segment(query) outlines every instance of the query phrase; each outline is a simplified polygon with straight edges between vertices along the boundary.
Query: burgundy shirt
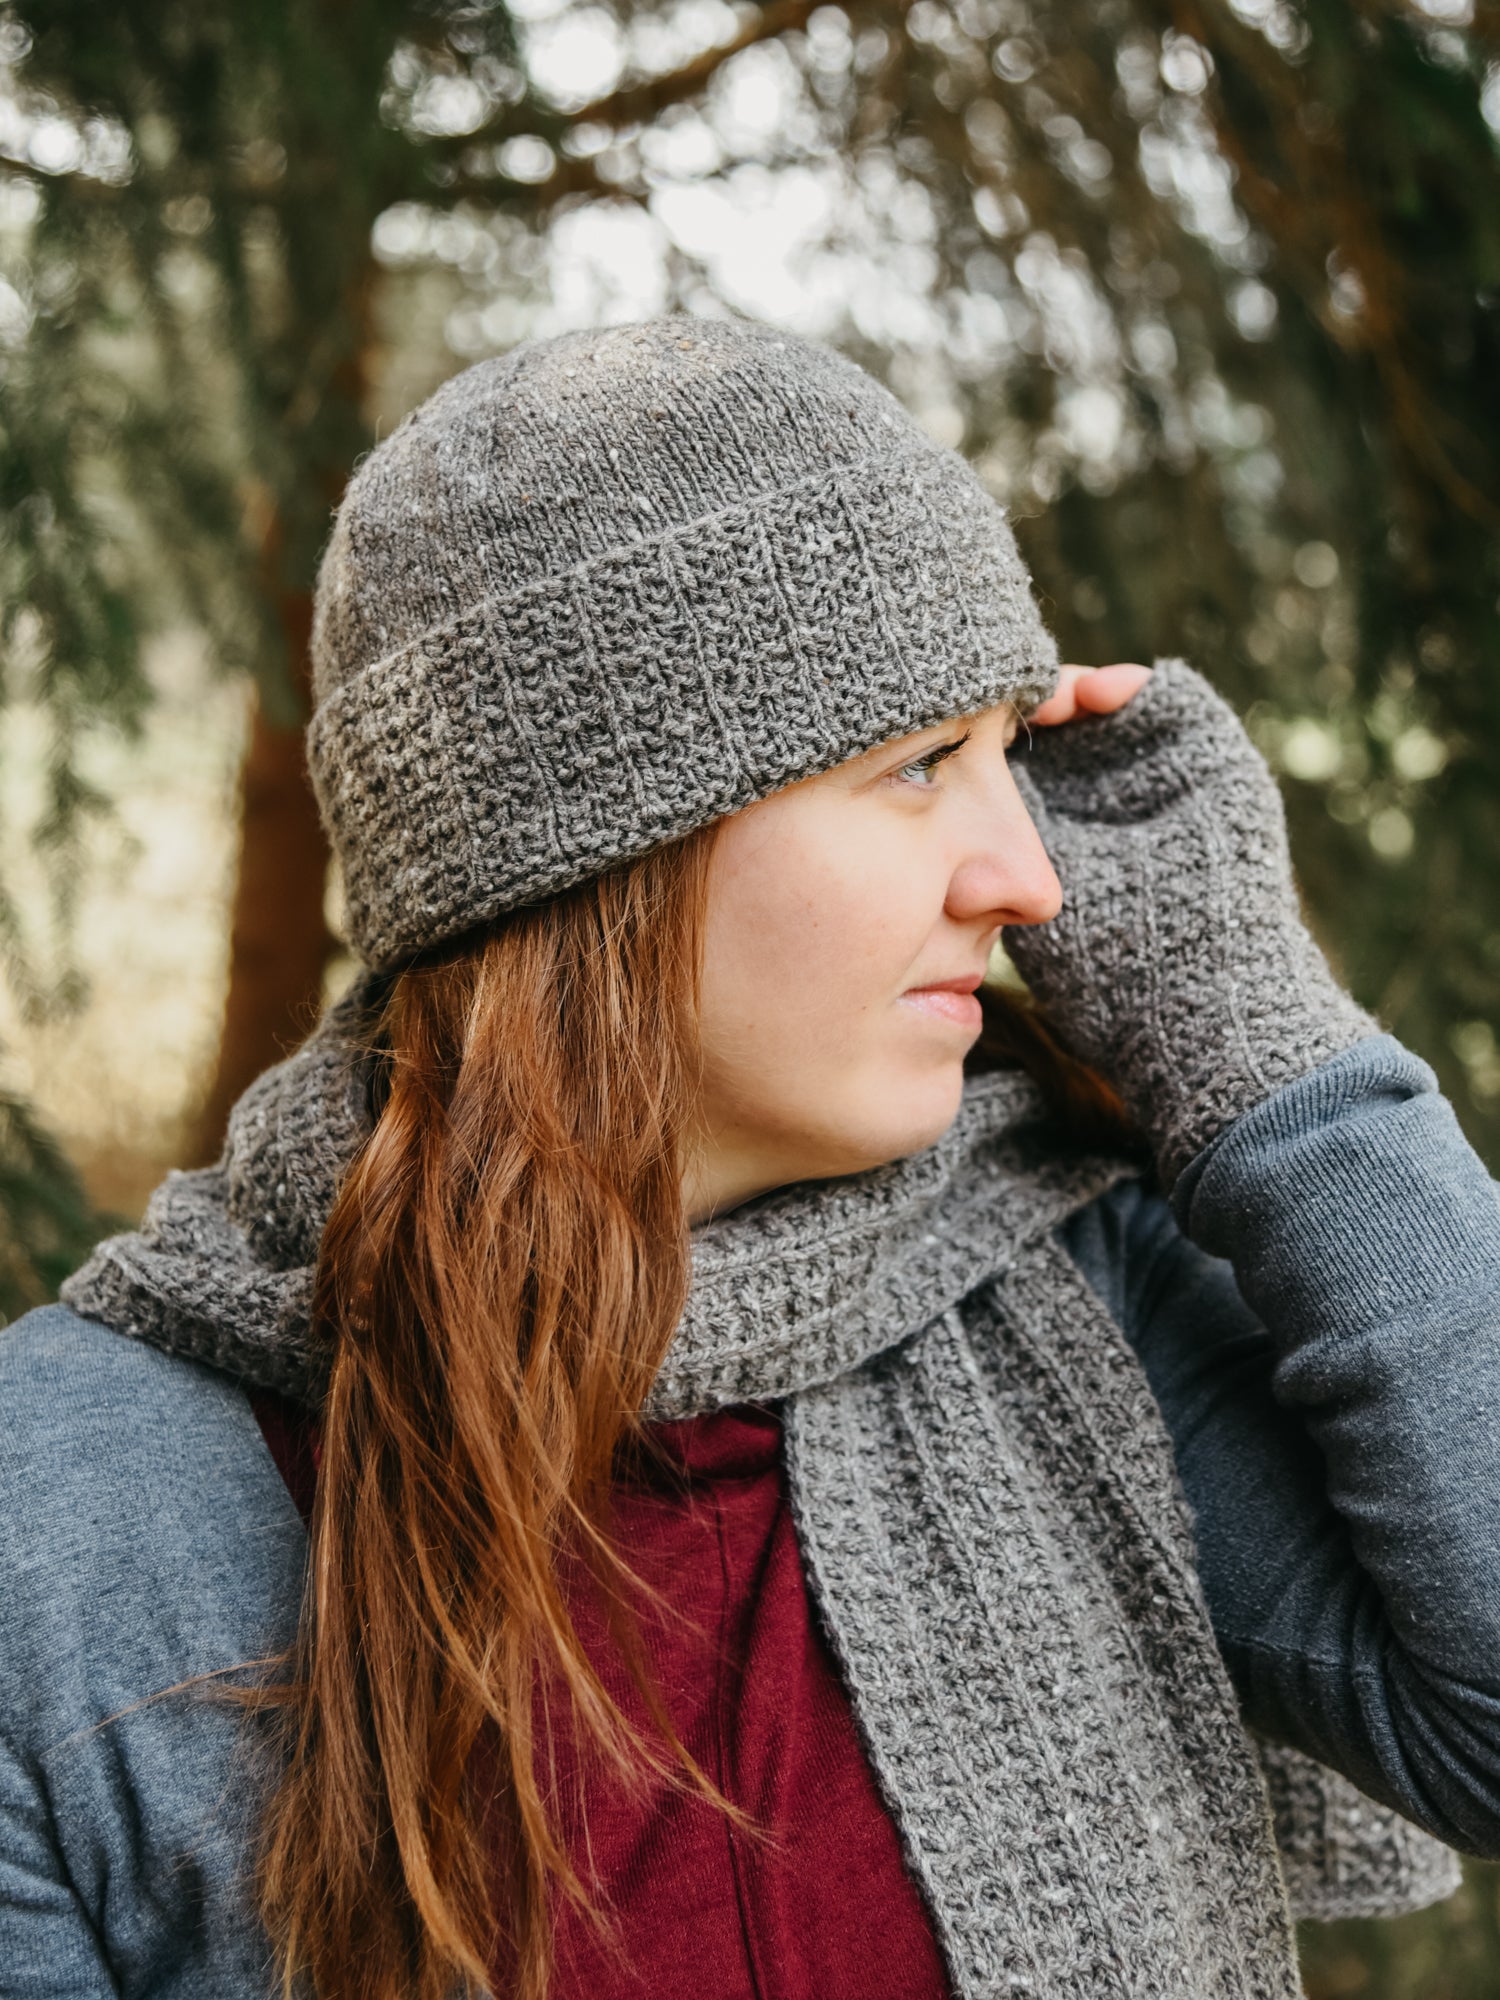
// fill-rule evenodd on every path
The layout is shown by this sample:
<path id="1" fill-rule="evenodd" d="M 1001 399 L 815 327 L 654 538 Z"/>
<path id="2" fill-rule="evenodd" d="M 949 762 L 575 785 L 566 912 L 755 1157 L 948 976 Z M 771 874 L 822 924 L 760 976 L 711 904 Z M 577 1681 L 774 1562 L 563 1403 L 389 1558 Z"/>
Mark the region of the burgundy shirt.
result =
<path id="1" fill-rule="evenodd" d="M 590 1866 L 621 1949 L 611 1952 L 591 1925 L 565 1911 L 559 1921 L 555 2000 L 949 2000 L 951 1991 L 934 1933 L 857 1732 L 850 1702 L 813 1612 L 794 1531 L 776 1412 L 748 1404 L 652 1429 L 670 1465 L 642 1468 L 616 1484 L 613 1535 L 633 1568 L 666 1602 L 636 1610 L 645 1647 L 679 1737 L 721 1791 L 770 1834 L 762 1839 L 735 1829 L 717 1807 L 662 1782 L 632 1793 L 566 1738 L 558 1744 L 556 1807 L 585 1880 Z M 306 1518 L 316 1470 L 313 1430 L 290 1406 L 260 1394 L 252 1399 L 266 1441 Z M 609 1689 L 632 1718 L 645 1718 L 593 1593 L 580 1589 L 570 1603 L 579 1632 Z"/>

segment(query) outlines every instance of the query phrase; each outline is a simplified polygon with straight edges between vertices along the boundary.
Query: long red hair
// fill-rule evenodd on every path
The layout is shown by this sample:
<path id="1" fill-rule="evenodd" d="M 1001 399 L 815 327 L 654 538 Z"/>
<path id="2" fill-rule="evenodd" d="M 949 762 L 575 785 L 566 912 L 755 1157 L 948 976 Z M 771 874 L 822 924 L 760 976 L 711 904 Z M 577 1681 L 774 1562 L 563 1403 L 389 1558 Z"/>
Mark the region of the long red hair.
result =
<path id="1" fill-rule="evenodd" d="M 558 1897 L 593 1907 L 557 1832 L 533 1725 L 538 1686 L 626 1777 L 650 1769 L 719 1798 L 676 1737 L 627 1632 L 626 1654 L 656 1730 L 645 1740 L 604 1689 L 570 1619 L 559 1558 L 575 1550 L 603 1583 L 629 1581 L 608 1537 L 608 1485 L 622 1448 L 642 1436 L 640 1411 L 687 1299 L 691 1250 L 679 1175 L 695 1098 L 700 964 L 712 827 L 501 921 L 400 972 L 374 1036 L 376 1124 L 345 1179 L 322 1238 L 313 1305 L 314 1332 L 332 1354 L 305 1600 L 288 1676 L 270 1692 L 285 1713 L 285 1774 L 266 1811 L 260 1881 L 262 1907 L 289 1995 L 301 1979 L 319 2000 L 437 2000 L 487 1989 L 499 1962 L 516 2000 L 543 2000 Z M 1068 1058 L 1018 1003 L 991 991 L 977 1062 L 1025 1061 L 1076 1119 L 1117 1127 L 1119 1102 Z"/>

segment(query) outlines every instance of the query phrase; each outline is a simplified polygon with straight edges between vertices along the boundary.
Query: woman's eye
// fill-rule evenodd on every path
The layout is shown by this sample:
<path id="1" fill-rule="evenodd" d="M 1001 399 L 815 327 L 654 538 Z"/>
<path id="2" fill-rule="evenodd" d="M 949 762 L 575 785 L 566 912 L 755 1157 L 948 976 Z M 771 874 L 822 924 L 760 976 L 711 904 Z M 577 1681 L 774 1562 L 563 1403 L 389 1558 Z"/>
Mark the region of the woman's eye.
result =
<path id="1" fill-rule="evenodd" d="M 928 753 L 901 768 L 898 775 L 920 784 L 928 783 L 945 753 L 940 749 Z"/>
<path id="2" fill-rule="evenodd" d="M 932 777 L 940 763 L 959 750 L 968 739 L 967 731 L 965 736 L 955 741 L 938 745 L 899 769 L 895 774 L 899 779 L 906 779 L 923 788 L 930 788 Z"/>

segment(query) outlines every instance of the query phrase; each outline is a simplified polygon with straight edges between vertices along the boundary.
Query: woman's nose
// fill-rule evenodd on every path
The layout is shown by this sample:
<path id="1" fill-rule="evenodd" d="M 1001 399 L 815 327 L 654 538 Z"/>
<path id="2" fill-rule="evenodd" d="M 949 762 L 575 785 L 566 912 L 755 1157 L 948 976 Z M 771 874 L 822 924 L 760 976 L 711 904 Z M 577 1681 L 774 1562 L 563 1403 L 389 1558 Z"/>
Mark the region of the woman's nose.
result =
<path id="1" fill-rule="evenodd" d="M 1000 925 L 1045 923 L 1058 915 L 1063 903 L 1063 889 L 1034 822 L 1008 769 L 996 794 L 988 802 L 972 848 L 953 873 L 947 901 L 948 915 L 958 921 L 981 919 Z"/>

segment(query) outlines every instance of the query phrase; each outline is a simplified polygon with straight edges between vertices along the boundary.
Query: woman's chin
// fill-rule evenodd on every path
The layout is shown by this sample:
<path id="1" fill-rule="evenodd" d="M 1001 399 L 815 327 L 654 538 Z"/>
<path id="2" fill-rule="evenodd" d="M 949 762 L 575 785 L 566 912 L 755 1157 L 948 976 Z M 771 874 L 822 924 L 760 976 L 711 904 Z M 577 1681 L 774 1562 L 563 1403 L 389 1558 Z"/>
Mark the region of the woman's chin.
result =
<path id="1" fill-rule="evenodd" d="M 917 1080 L 906 1074 L 871 1082 L 850 1131 L 851 1150 L 868 1168 L 921 1152 L 936 1142 L 950 1128 L 961 1104 L 964 1076 L 961 1059 L 937 1071 L 925 1071 Z"/>

